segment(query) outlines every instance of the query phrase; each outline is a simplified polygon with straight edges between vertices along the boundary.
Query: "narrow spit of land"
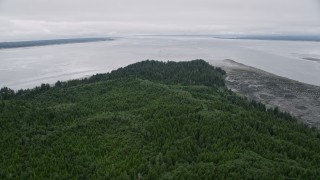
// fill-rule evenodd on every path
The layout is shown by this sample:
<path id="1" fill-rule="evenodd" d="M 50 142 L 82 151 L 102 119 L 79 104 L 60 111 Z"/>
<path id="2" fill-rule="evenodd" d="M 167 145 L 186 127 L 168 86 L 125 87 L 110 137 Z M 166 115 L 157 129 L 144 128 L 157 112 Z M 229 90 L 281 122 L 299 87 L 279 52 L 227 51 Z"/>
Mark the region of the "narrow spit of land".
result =
<path id="1" fill-rule="evenodd" d="M 77 38 L 73 39 L 59 39 L 45 40 L 29 41 L 25 41 L 7 42 L 0 42 L 0 49 L 7 49 L 18 48 L 29 47 L 42 46 L 53 45 L 66 44 L 83 43 L 94 42 L 105 41 L 109 41 L 114 40 L 111 38 Z"/>

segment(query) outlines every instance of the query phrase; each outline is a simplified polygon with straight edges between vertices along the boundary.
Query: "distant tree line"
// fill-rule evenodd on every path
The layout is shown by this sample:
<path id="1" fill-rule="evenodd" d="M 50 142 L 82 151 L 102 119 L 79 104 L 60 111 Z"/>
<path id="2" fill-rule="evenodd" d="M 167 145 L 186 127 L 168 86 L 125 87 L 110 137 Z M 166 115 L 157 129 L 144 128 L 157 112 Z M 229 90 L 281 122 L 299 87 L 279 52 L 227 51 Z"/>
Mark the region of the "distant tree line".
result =
<path id="1" fill-rule="evenodd" d="M 85 83 L 92 83 L 101 81 L 112 80 L 128 77 L 129 76 L 144 79 L 170 84 L 193 85 L 204 85 L 214 87 L 221 86 L 225 86 L 224 78 L 223 77 L 226 73 L 225 71 L 218 67 L 211 66 L 203 60 L 198 60 L 181 63 L 177 62 L 162 62 L 151 60 L 147 60 L 130 65 L 124 68 L 120 68 L 111 72 L 112 73 L 98 74 L 94 75 L 88 78 L 71 80 L 63 82 L 64 81 L 57 81 L 53 87 L 59 88 L 65 88 L 74 86 Z M 11 89 L 5 87 L 0 90 L 0 99 L 7 99 L 18 95 L 31 96 L 45 91 L 52 88 L 49 84 L 42 84 L 32 89 L 19 89 L 16 93 Z"/>

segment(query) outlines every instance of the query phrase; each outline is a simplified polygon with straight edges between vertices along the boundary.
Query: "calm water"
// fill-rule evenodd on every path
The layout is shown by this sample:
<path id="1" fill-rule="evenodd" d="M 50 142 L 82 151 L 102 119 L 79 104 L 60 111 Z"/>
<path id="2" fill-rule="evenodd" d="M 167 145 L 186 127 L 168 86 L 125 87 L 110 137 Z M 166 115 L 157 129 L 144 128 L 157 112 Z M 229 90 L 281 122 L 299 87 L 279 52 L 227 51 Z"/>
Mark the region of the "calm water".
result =
<path id="1" fill-rule="evenodd" d="M 314 61 L 314 59 L 320 59 L 320 42 L 269 41 L 253 40 L 228 40 L 208 38 L 182 37 L 132 37 L 130 38 L 123 38 L 112 41 L 99 42 L 80 44 L 74 44 L 11 49 L 0 50 L 0 87 L 7 86 L 14 89 L 25 88 L 31 88 L 42 83 L 53 83 L 59 80 L 65 80 L 84 77 L 97 73 L 107 72 L 132 63 L 147 59 L 168 60 L 183 61 L 181 60 L 204 59 L 210 61 L 226 59 L 232 59 L 241 63 L 262 69 L 269 72 L 303 82 L 316 85 L 320 85 L 320 61 Z M 313 61 L 302 59 L 304 58 L 313 58 Z"/>

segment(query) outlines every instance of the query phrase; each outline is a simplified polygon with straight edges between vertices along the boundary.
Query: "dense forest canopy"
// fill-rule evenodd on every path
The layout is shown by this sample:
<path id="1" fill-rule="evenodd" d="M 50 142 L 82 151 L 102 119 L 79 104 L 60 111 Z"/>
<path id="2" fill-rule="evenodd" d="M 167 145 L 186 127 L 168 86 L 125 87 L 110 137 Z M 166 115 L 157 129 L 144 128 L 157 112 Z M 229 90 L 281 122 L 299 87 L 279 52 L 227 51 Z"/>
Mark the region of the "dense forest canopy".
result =
<path id="1" fill-rule="evenodd" d="M 33 89 L 15 91 L 4 87 L 0 91 L 0 179 L 46 179 L 68 179 L 72 178 L 91 179 L 193 179 L 257 178 L 266 179 L 320 179 L 320 136 L 318 132 L 299 123 L 290 114 L 281 112 L 278 108 L 268 109 L 261 103 L 246 100 L 227 89 L 224 83 L 224 70 L 211 66 L 201 59 L 187 62 L 170 62 L 144 61 L 104 74 L 98 74 L 86 79 L 63 82 L 58 81 L 54 86 L 44 84 Z"/>

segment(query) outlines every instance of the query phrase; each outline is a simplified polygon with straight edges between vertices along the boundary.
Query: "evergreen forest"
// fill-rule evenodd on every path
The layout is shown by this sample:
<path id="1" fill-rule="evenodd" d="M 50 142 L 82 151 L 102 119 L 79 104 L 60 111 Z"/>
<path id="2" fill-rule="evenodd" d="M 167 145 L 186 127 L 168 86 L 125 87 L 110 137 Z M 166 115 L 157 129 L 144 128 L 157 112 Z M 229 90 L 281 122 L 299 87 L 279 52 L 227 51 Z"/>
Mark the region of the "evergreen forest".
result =
<path id="1" fill-rule="evenodd" d="M 202 60 L 182 62 L 165 62 L 146 60 L 103 74 L 97 74 L 85 79 L 65 81 L 58 81 L 54 85 L 44 84 L 34 88 L 15 91 L 5 87 L 0 90 L 0 179 L 320 179 L 320 135 L 318 131 L 300 123 L 296 118 L 278 108 L 267 108 L 264 104 L 246 99 L 228 89 L 225 84 L 226 72 L 220 68 L 212 66 Z"/>

